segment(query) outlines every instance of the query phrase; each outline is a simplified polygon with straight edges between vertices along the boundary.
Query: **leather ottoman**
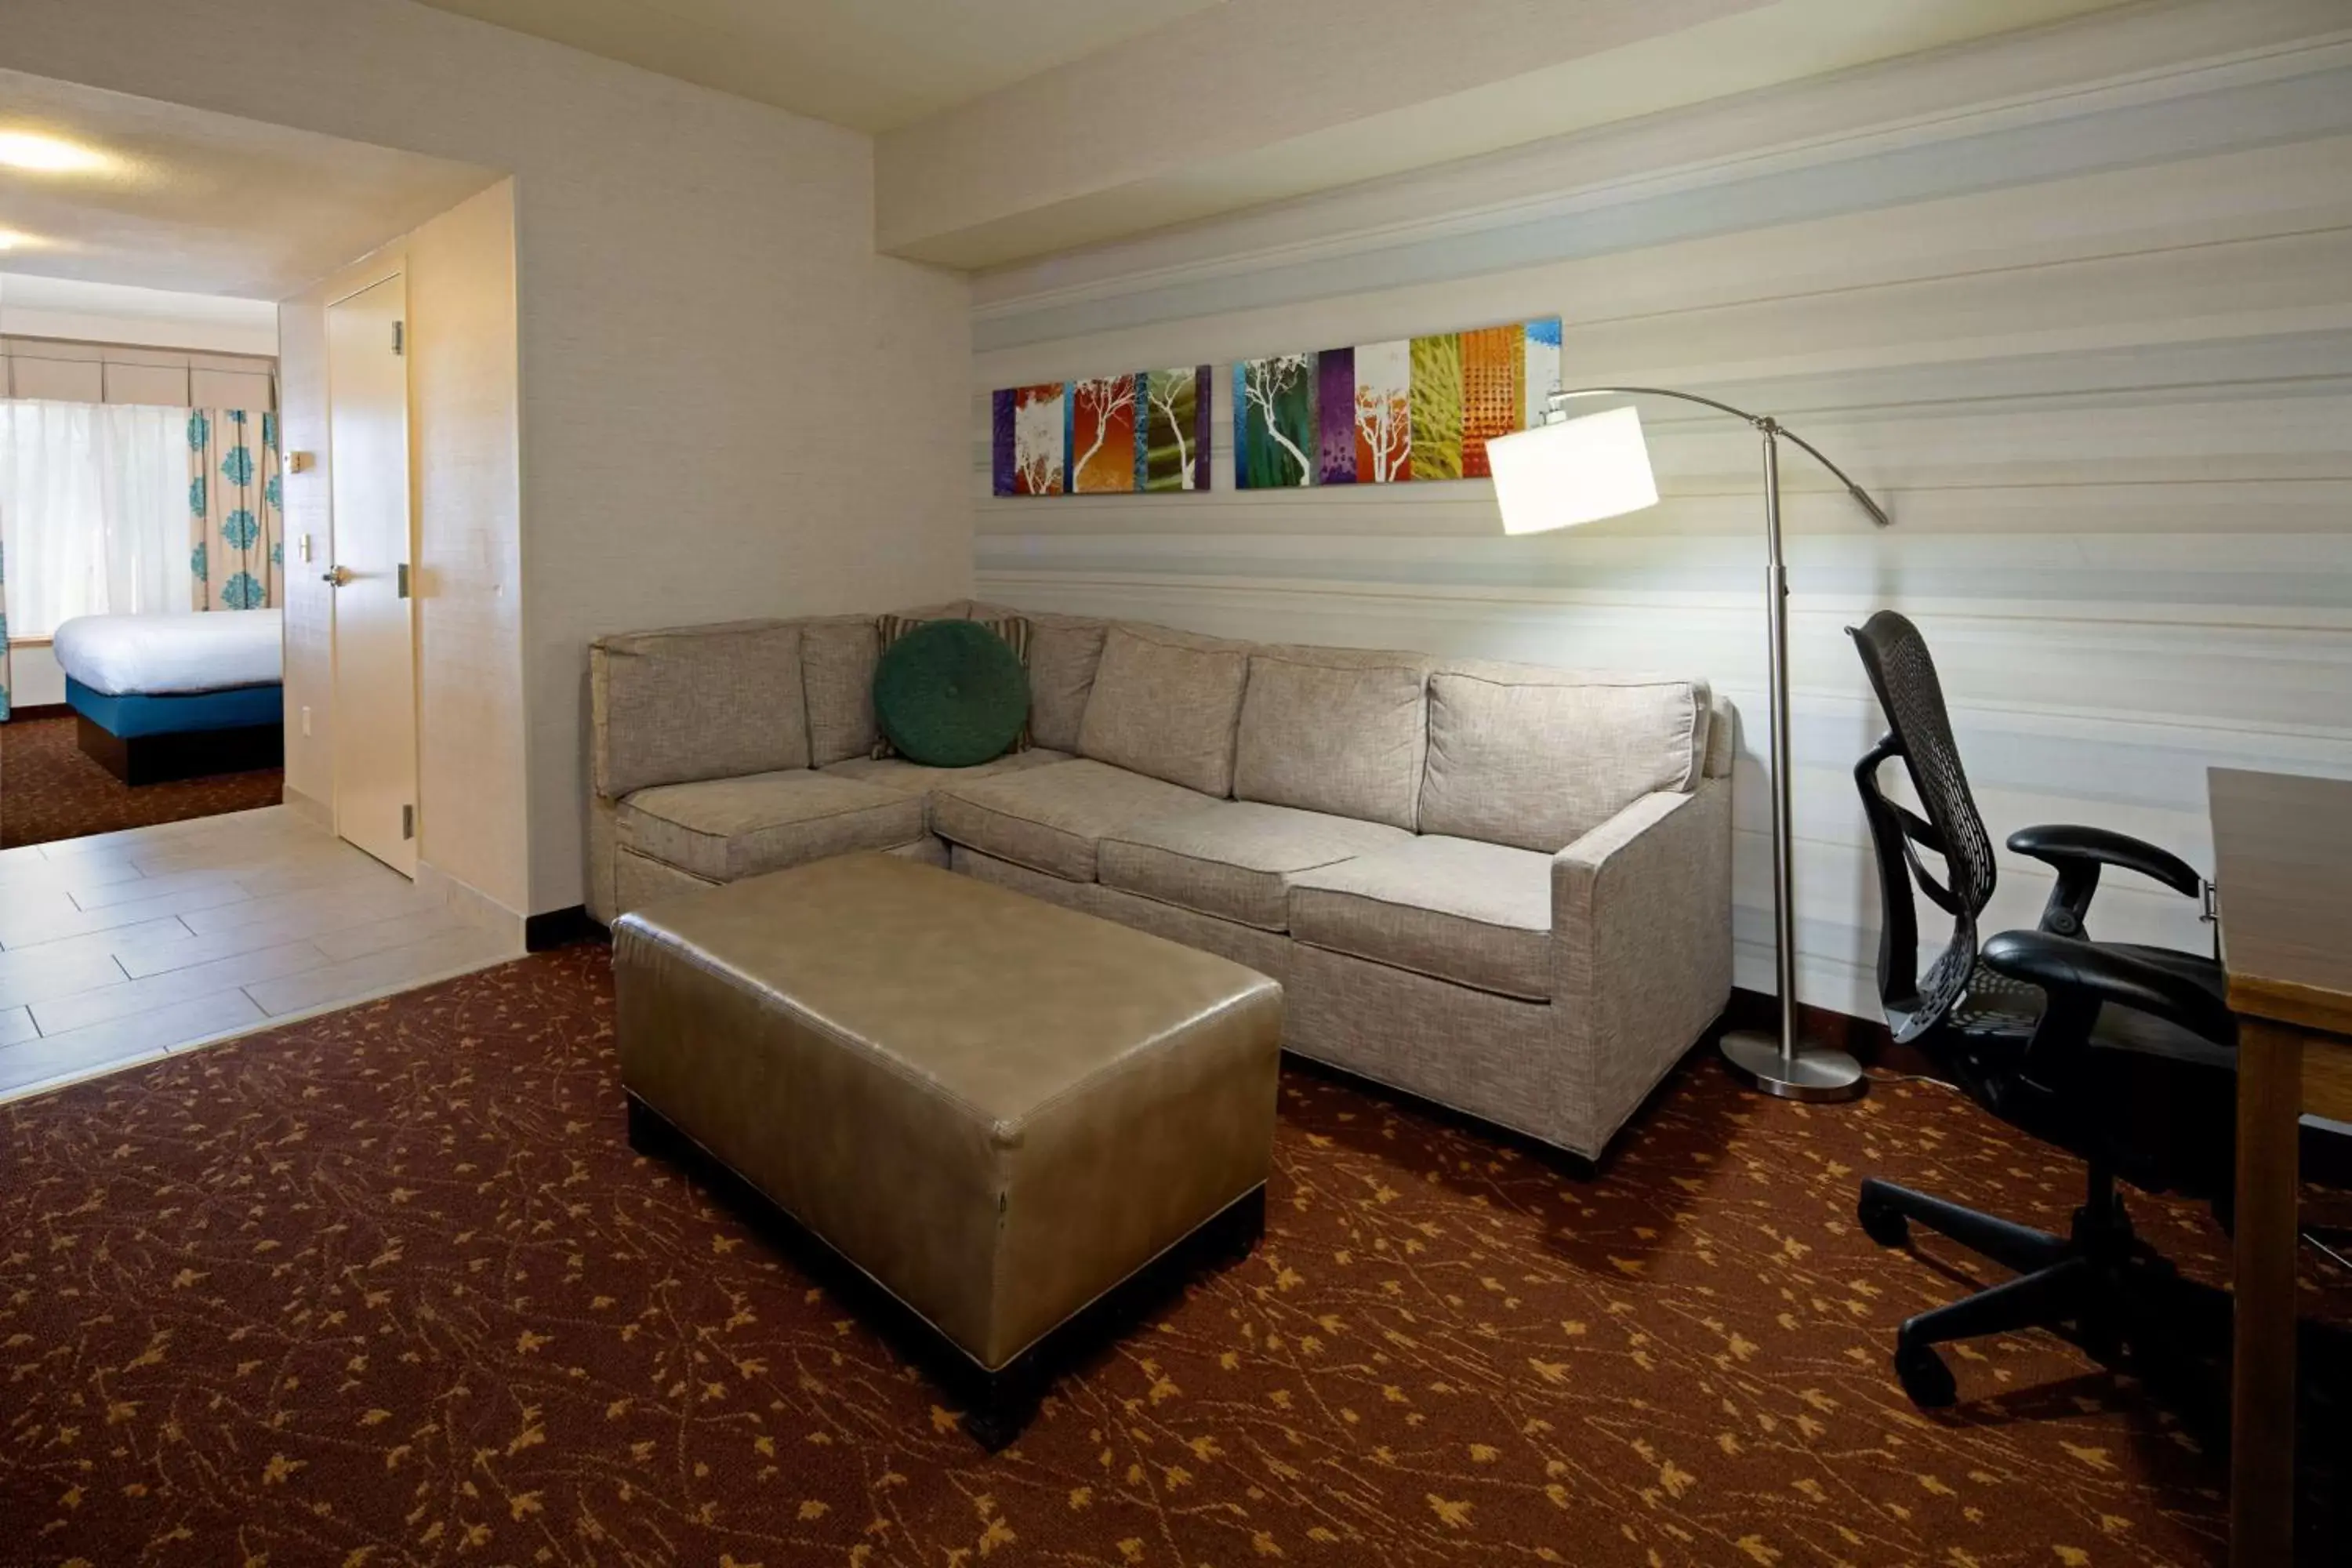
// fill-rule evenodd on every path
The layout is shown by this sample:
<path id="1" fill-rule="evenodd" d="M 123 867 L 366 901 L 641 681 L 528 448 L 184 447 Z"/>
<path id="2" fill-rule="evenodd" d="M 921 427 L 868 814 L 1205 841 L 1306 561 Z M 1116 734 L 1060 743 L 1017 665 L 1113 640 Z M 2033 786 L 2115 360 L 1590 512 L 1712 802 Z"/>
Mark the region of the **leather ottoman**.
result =
<path id="1" fill-rule="evenodd" d="M 1043 1342 L 1162 1257 L 1194 1237 L 1246 1247 L 1260 1229 L 1275 1118 L 1282 993 L 1273 980 L 1211 954 L 900 858 L 845 856 L 688 895 L 624 916 L 613 926 L 619 1055 L 638 1148 L 706 1155 L 873 1283 L 927 1339 L 953 1347 L 942 1368 L 969 1393 L 967 1430 L 992 1449 L 1010 1440 L 1034 1410 L 1048 1358 Z"/>

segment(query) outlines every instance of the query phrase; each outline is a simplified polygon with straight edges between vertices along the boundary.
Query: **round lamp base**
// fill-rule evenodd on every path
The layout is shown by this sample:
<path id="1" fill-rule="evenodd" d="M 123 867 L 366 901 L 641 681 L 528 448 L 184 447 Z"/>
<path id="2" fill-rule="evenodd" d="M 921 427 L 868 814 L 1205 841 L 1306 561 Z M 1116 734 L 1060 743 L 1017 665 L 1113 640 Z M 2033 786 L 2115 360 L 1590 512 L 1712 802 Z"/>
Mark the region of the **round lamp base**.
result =
<path id="1" fill-rule="evenodd" d="M 1810 1102 L 1834 1102 L 1858 1099 L 1867 1091 L 1868 1081 L 1856 1059 L 1844 1052 L 1800 1041 L 1792 1058 L 1783 1061 L 1779 1037 L 1758 1030 L 1729 1031 L 1722 1037 L 1720 1048 L 1726 1062 L 1742 1079 L 1761 1091 L 1780 1098 Z"/>

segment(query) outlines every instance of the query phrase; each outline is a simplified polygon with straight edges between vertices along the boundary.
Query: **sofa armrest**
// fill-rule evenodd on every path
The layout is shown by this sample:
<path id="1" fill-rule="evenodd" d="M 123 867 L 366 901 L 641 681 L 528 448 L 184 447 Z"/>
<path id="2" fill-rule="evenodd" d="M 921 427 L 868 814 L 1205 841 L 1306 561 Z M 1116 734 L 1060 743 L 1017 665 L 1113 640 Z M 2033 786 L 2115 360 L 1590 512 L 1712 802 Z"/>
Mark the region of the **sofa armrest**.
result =
<path id="1" fill-rule="evenodd" d="M 1732 984 L 1730 781 L 1706 777 L 1692 793 L 1663 792 L 1643 795 L 1557 854 L 1552 863 L 1553 1003 L 1564 1050 L 1562 1110 L 1572 1121 L 1582 1121 L 1585 1146 L 1599 1148 L 1723 1010 Z"/>

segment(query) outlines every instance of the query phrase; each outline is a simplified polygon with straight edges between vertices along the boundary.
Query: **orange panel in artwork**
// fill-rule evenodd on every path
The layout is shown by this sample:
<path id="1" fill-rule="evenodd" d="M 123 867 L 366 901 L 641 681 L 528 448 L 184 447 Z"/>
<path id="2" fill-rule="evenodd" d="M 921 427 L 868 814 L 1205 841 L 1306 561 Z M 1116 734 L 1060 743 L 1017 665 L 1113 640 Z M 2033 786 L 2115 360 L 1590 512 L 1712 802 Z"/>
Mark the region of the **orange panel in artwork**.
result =
<path id="1" fill-rule="evenodd" d="M 1071 490 L 1075 492 L 1129 492 L 1136 489 L 1137 378 L 1131 374 L 1072 382 Z"/>
<path id="2" fill-rule="evenodd" d="M 1521 323 L 1461 332 L 1465 408 L 1462 472 L 1465 478 L 1490 475 L 1486 448 L 1486 439 L 1519 430 L 1525 421 L 1526 390 L 1525 327 Z"/>

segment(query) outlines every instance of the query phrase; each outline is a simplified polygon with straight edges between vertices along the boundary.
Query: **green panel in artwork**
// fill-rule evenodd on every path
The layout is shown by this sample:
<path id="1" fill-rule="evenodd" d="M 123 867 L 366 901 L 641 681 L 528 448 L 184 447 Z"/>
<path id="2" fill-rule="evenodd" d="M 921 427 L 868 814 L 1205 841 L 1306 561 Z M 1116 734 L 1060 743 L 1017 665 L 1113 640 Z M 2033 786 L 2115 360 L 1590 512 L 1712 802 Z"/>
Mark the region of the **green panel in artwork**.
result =
<path id="1" fill-rule="evenodd" d="M 1314 355 L 1303 353 L 1236 363 L 1234 369 L 1235 469 L 1239 489 L 1298 487 L 1309 483 L 1313 468 L 1309 456 L 1317 442 Z"/>
<path id="2" fill-rule="evenodd" d="M 1414 480 L 1462 479 L 1465 405 L 1462 343 L 1460 334 L 1449 333 L 1411 339 L 1411 473 Z"/>

